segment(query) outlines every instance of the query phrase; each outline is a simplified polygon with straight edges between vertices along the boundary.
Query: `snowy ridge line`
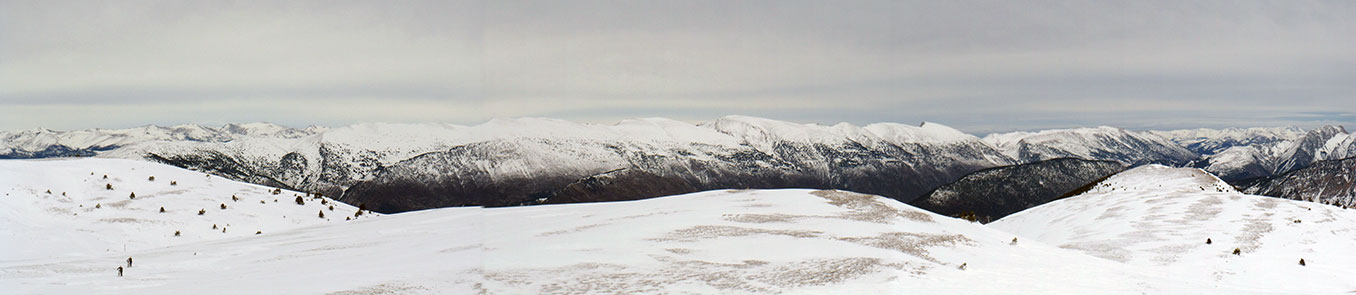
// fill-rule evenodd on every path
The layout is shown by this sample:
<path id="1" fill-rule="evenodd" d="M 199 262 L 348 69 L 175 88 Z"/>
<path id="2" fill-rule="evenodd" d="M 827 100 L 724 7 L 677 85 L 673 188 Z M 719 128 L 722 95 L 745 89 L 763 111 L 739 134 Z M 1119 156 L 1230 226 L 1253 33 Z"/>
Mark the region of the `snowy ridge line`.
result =
<path id="1" fill-rule="evenodd" d="M 1356 142 L 1340 127 L 1333 126 L 1302 132 L 1297 128 L 1270 128 L 1169 131 L 1133 131 L 1112 127 L 1082 128 L 994 134 L 979 138 L 930 121 L 917 125 L 877 123 L 864 126 L 803 124 L 745 116 L 728 116 L 700 125 L 660 118 L 627 119 L 614 124 L 587 124 L 547 118 L 494 119 L 478 125 L 365 123 L 336 128 L 315 127 L 296 129 L 264 123 L 230 124 L 220 127 L 189 125 L 108 130 L 0 132 L 0 158 L 82 156 L 150 160 L 258 184 L 313 192 L 382 206 L 389 212 L 461 205 L 528 205 L 555 192 L 572 182 L 609 170 L 627 168 L 637 172 L 616 181 L 626 186 L 642 185 L 636 176 L 669 182 L 664 194 L 711 189 L 810 187 L 843 189 L 883 195 L 907 202 L 975 170 L 1061 158 L 1116 161 L 1131 166 L 1150 163 L 1203 168 L 1230 181 L 1268 176 L 1300 168 L 1328 157 L 1356 153 Z M 658 195 L 603 195 L 567 197 L 580 201 L 652 197 Z M 523 188 L 506 181 L 530 182 Z M 396 195 L 392 201 L 377 196 Z"/>

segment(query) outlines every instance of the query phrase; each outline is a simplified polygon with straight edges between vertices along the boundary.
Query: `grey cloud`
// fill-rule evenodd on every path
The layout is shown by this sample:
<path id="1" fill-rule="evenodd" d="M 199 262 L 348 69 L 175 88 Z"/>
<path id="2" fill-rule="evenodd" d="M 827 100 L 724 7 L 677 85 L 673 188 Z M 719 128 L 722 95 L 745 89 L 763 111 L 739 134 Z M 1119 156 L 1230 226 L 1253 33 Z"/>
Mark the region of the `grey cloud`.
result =
<path id="1" fill-rule="evenodd" d="M 109 124 L 173 123 L 202 120 L 344 124 L 359 121 L 411 121 L 477 122 L 493 117 L 545 116 L 598 123 L 651 115 L 702 122 L 733 113 L 824 124 L 934 121 L 975 133 L 1062 127 L 1112 125 L 1130 128 L 1220 127 L 1337 124 L 1356 125 L 1356 94 L 1356 24 L 1356 3 L 1345 1 L 1131 1 L 1116 3 L 1073 1 L 423 1 L 387 3 L 336 1 L 314 2 L 0 2 L 0 98 L 0 129 L 46 126 L 105 127 Z M 127 109 L 133 106 L 165 110 L 145 122 L 96 116 L 68 119 L 19 113 L 82 109 L 90 105 Z M 263 110 L 309 106 L 323 108 L 303 118 Z M 213 112 L 208 106 L 241 112 Z"/>

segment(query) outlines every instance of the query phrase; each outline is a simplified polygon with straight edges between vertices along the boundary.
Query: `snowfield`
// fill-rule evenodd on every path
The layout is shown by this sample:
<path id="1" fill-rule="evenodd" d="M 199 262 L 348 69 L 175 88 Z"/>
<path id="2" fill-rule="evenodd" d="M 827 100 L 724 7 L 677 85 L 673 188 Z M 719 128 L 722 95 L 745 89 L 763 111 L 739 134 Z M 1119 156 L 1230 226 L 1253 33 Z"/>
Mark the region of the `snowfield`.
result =
<path id="1" fill-rule="evenodd" d="M 1261 294 L 1340 293 L 1356 290 L 1353 234 L 1356 217 L 1350 210 L 1234 193 L 1200 170 L 1153 167 L 1135 169 L 1110 178 L 1106 187 L 1016 214 L 987 226 L 930 213 L 883 197 L 833 190 L 718 190 L 636 201 L 500 208 L 447 208 L 346 219 L 358 209 L 338 202 L 309 198 L 299 206 L 290 190 L 273 196 L 271 189 L 162 165 L 124 159 L 0 160 L 0 228 L 0 290 L 21 294 L 760 294 Z M 135 260 L 120 278 L 115 270 L 130 256 Z M 1244 249 L 1240 257 L 1226 253 L 1236 246 Z M 210 228 L 226 224 L 226 233 Z M 1295 264 L 1302 256 L 1310 265 Z"/>
<path id="2" fill-rule="evenodd" d="M 1297 294 L 1341 293 L 1356 291 L 1356 211 L 1313 203 L 1241 194 L 1224 182 L 1201 170 L 1150 165 L 1132 169 L 1109 178 L 1089 192 L 1029 209 L 993 222 L 989 226 L 1027 238 L 1130 265 L 1154 268 L 1171 277 L 1245 289 Z M 1232 255 L 1233 249 L 1239 249 L 1240 255 Z M 1305 260 L 1306 266 L 1299 265 L 1300 258 Z"/>

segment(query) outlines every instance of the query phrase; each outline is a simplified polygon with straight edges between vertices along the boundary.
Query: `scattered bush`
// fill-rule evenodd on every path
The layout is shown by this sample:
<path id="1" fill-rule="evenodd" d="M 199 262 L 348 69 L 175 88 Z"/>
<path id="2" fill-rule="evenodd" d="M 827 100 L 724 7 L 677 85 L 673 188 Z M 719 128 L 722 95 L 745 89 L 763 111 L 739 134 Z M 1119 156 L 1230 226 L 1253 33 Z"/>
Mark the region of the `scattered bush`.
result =
<path id="1" fill-rule="evenodd" d="M 113 190 L 113 186 L 112 188 L 111 183 L 107 184 L 106 185 L 106 190 Z"/>
<path id="2" fill-rule="evenodd" d="M 214 224 L 212 228 L 212 229 L 216 230 L 214 229 L 218 229 L 218 225 L 216 224 Z"/>
<path id="3" fill-rule="evenodd" d="M 345 217 L 346 222 L 347 221 L 351 220 L 351 218 L 349 217 Z"/>
<path id="4" fill-rule="evenodd" d="M 262 234 L 262 231 L 256 231 L 256 235 Z"/>
<path id="5" fill-rule="evenodd" d="M 52 194 L 52 193 L 50 189 L 46 191 L 46 194 Z"/>
<path id="6" fill-rule="evenodd" d="M 260 200 L 261 205 L 262 204 L 266 204 L 267 203 L 263 200 Z"/>
<path id="7" fill-rule="evenodd" d="M 233 197 L 231 197 L 233 201 L 237 201 L 240 199 L 237 196 L 233 195 L 231 196 Z"/>
<path id="8" fill-rule="evenodd" d="M 1212 244 L 1212 240 L 1209 238 L 1208 237 L 1206 243 L 1207 245 Z"/>
<path id="9" fill-rule="evenodd" d="M 98 209 L 96 208 L 101 208 L 101 204 L 100 203 L 96 203 L 96 204 L 95 208 Z"/>
<path id="10" fill-rule="evenodd" d="M 227 209 L 227 206 L 223 203 L 221 203 L 220 206 L 221 209 L 223 210 Z"/>
<path id="11" fill-rule="evenodd" d="M 1014 245 L 1017 244 L 1018 240 L 1015 236 L 1011 241 L 1010 244 L 1010 245 Z"/>
<path id="12" fill-rule="evenodd" d="M 295 202 L 299 205 L 305 205 L 304 200 L 301 196 L 297 196 L 295 199 Z"/>
<path id="13" fill-rule="evenodd" d="M 164 207 L 162 207 L 164 206 L 160 207 L 159 212 L 160 213 L 166 213 L 166 211 Z"/>
<path id="14" fill-rule="evenodd" d="M 155 177 L 153 176 L 149 176 L 148 181 L 153 181 L 151 182 L 155 181 Z"/>
<path id="15" fill-rule="evenodd" d="M 206 209 L 200 209 L 200 212 L 199 210 L 198 215 L 204 215 L 206 211 L 204 210 Z"/>
<path id="16" fill-rule="evenodd" d="M 1297 219 L 1296 219 L 1292 222 L 1295 223 L 1301 223 L 1301 220 Z"/>
<path id="17" fill-rule="evenodd" d="M 1306 263 L 1304 259 L 1302 258 L 1301 258 L 1298 263 L 1298 264 L 1302 266 L 1306 266 Z"/>
<path id="18" fill-rule="evenodd" d="M 363 213 L 363 211 L 361 210 L 355 211 L 354 218 L 356 218 L 362 215 Z"/>
<path id="19" fill-rule="evenodd" d="M 179 237 L 177 236 L 181 236 L 181 232 L 179 231 L 175 231 L 174 234 L 174 236 Z"/>
<path id="20" fill-rule="evenodd" d="M 331 206 L 328 206 L 328 209 L 331 211 L 335 210 L 334 209 L 333 205 L 329 205 Z"/>
<path id="21" fill-rule="evenodd" d="M 1234 255 L 1241 255 L 1241 249 L 1237 248 L 1235 248 L 1232 253 Z"/>
<path id="22" fill-rule="evenodd" d="M 273 195 L 277 195 L 281 193 L 281 189 L 279 188 L 274 188 L 276 189 L 271 192 Z"/>
<path id="23" fill-rule="evenodd" d="M 108 179 L 108 175 L 104 174 L 106 175 L 103 175 L 103 179 Z"/>
<path id="24" fill-rule="evenodd" d="M 323 219 L 324 217 L 324 215 L 323 210 L 320 210 L 318 215 L 319 217 L 319 218 Z"/>
<path id="25" fill-rule="evenodd" d="M 960 270 L 965 270 L 967 266 L 967 263 L 963 263 L 957 268 Z"/>
<path id="26" fill-rule="evenodd" d="M 171 181 L 170 185 L 173 186 L 177 186 L 177 181 Z"/>
<path id="27" fill-rule="evenodd" d="M 977 215 L 974 211 L 964 211 L 955 216 L 957 217 L 971 222 L 977 222 L 979 221 L 979 217 Z"/>

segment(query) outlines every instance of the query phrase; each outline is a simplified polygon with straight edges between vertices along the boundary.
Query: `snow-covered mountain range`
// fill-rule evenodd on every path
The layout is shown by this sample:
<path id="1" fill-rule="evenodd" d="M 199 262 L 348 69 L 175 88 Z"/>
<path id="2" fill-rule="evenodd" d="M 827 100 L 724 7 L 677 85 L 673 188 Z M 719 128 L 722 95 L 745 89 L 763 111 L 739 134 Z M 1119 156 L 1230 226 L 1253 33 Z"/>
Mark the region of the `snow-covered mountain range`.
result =
<path id="1" fill-rule="evenodd" d="M 635 119 L 607 125 L 538 118 L 497 119 L 478 125 L 369 123 L 333 128 L 313 127 L 297 129 L 263 123 L 233 124 L 217 127 L 194 125 L 69 131 L 33 130 L 0 133 L 0 158 L 31 158 L 85 156 L 150 160 L 258 184 L 315 192 L 390 212 L 460 205 L 507 205 L 635 199 L 712 189 L 802 187 L 851 190 L 910 201 L 935 188 L 981 169 L 1059 158 L 1115 161 L 1129 166 L 1150 163 L 1197 166 L 1232 181 L 1274 175 L 1306 166 L 1313 162 L 1356 153 L 1356 141 L 1339 126 L 1306 131 L 1295 128 L 1211 129 L 1168 131 L 1135 131 L 1105 127 L 990 134 L 982 139 L 933 122 L 916 125 L 880 123 L 863 126 L 802 124 L 743 116 L 729 116 L 711 122 L 695 124 L 659 118 Z"/>
<path id="2" fill-rule="evenodd" d="M 1240 185 L 1245 192 L 1253 194 L 1272 196 L 1296 200 L 1302 200 L 1325 204 L 1331 204 L 1348 207 L 1356 206 L 1356 156 L 1339 160 L 1328 160 L 1316 162 L 1307 167 L 1282 174 L 1261 178 L 1246 182 Z"/>

